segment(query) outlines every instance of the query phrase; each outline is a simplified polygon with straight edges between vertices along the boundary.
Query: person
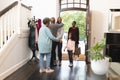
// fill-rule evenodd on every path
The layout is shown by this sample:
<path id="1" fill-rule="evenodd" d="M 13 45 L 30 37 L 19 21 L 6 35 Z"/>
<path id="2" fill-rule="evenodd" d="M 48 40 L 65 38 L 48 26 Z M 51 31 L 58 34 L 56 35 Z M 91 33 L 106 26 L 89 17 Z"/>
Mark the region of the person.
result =
<path id="1" fill-rule="evenodd" d="M 38 58 L 37 58 L 35 53 L 37 49 L 36 50 L 35 39 L 35 32 L 36 26 L 35 21 L 36 20 L 32 19 L 28 21 L 28 27 L 30 28 L 30 32 L 28 42 L 29 47 L 32 51 L 33 54 L 31 59 L 29 60 L 32 61 L 35 57 L 35 62 L 38 62 Z"/>
<path id="2" fill-rule="evenodd" d="M 73 65 L 73 54 L 75 50 L 75 41 L 73 39 L 73 34 L 71 33 L 69 33 L 68 36 L 67 46 L 64 48 L 64 52 L 66 48 L 67 48 L 69 59 L 69 63 L 70 61 L 69 67 L 72 67 Z"/>
<path id="3" fill-rule="evenodd" d="M 50 28 L 50 19 L 48 18 L 44 18 L 43 20 L 43 24 L 44 24 L 41 28 L 39 32 L 38 44 L 40 56 L 40 73 L 43 72 L 45 72 L 50 73 L 48 72 L 52 72 L 55 70 L 50 69 L 50 64 L 51 52 L 52 44 L 52 40 L 57 41 L 61 41 L 61 40 L 53 36 L 51 32 L 49 26 Z M 43 66 L 43 59 L 45 55 L 46 57 L 46 70 Z"/>
<path id="4" fill-rule="evenodd" d="M 58 29 L 62 27 L 64 24 L 63 23 L 57 24 L 59 23 L 55 23 L 55 18 L 53 16 L 51 19 L 50 29 L 52 33 L 55 37 L 57 37 L 57 33 Z M 52 40 L 52 44 L 51 57 L 51 64 L 50 62 L 51 67 L 58 65 L 56 63 L 56 47 L 58 43 L 59 42 L 53 41 Z"/>
<path id="5" fill-rule="evenodd" d="M 62 56 L 62 43 L 60 42 L 58 42 L 58 54 L 59 66 L 61 66 Z M 61 39 L 62 39 L 64 32 L 64 26 L 62 26 L 62 27 L 58 29 L 57 33 L 57 37 Z M 62 23 L 62 18 L 60 17 L 57 18 L 57 23 L 60 24 Z"/>
<path id="6" fill-rule="evenodd" d="M 73 39 L 75 42 L 75 48 L 78 48 L 79 40 L 79 29 L 80 28 L 76 27 L 76 21 L 73 21 L 72 23 L 72 27 L 69 28 L 68 34 L 71 33 L 72 33 L 73 37 Z M 77 56 L 79 59 L 79 54 Z"/>

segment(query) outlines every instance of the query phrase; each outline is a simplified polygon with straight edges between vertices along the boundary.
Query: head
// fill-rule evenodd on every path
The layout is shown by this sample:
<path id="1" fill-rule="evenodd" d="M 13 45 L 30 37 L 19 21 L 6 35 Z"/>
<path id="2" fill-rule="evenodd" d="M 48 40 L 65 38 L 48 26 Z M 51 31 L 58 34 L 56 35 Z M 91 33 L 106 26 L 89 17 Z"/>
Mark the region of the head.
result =
<path id="1" fill-rule="evenodd" d="M 51 23 L 55 23 L 55 18 L 54 17 L 50 17 L 52 18 L 50 19 Z"/>
<path id="2" fill-rule="evenodd" d="M 57 18 L 57 23 L 61 23 L 62 22 L 62 18 L 60 17 Z"/>
<path id="3" fill-rule="evenodd" d="M 50 24 L 50 19 L 47 17 L 43 19 L 43 24 L 47 26 L 48 28 Z"/>
<path id="4" fill-rule="evenodd" d="M 72 23 L 72 27 L 75 27 L 76 25 L 76 21 L 73 21 Z"/>

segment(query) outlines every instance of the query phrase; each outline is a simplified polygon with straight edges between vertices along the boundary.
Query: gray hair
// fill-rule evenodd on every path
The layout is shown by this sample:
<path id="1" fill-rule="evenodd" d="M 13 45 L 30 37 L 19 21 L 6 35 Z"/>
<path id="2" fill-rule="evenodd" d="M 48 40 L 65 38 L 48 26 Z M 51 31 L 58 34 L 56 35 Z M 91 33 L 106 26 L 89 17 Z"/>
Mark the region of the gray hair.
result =
<path id="1" fill-rule="evenodd" d="M 47 17 L 43 19 L 43 24 L 45 24 L 50 22 L 50 18 Z"/>

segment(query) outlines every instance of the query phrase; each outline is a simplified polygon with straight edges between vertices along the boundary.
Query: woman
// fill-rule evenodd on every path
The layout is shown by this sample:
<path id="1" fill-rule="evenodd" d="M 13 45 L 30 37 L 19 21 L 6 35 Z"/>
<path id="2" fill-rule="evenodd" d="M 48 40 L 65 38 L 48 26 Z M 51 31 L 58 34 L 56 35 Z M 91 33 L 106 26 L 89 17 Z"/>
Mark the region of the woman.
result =
<path id="1" fill-rule="evenodd" d="M 80 28 L 76 27 L 76 21 L 73 21 L 72 23 L 72 27 L 69 28 L 68 34 L 71 33 L 72 33 L 73 37 L 73 39 L 75 42 L 75 48 L 78 48 L 79 40 L 79 29 Z M 78 58 L 79 60 L 79 54 L 77 54 Z"/>
<path id="2" fill-rule="evenodd" d="M 58 54 L 59 66 L 61 66 L 62 56 L 62 43 L 60 42 L 58 42 Z M 62 26 L 62 27 L 58 29 L 57 33 L 57 37 L 61 39 L 62 39 L 62 37 L 64 33 L 64 26 Z M 60 24 L 62 23 L 62 18 L 60 17 L 57 18 L 57 23 Z"/>
<path id="3" fill-rule="evenodd" d="M 51 32 L 49 28 L 50 28 L 50 19 L 48 18 L 44 18 L 43 21 L 44 26 L 42 26 L 39 32 L 38 47 L 39 47 L 40 59 L 40 73 L 43 72 L 47 72 L 47 73 L 55 71 L 51 69 L 50 68 L 50 64 L 51 52 L 52 44 L 52 40 L 57 41 L 57 42 L 60 41 L 59 39 L 54 37 Z M 43 66 L 43 59 L 45 55 L 46 57 L 46 70 Z"/>

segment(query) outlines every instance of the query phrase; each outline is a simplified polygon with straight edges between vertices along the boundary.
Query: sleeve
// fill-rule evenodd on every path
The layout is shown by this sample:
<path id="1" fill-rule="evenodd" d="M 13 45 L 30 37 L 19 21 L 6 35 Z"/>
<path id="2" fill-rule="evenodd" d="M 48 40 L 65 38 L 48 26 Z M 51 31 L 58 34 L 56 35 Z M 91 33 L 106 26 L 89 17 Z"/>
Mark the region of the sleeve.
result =
<path id="1" fill-rule="evenodd" d="M 62 23 L 59 24 L 57 23 L 55 24 L 57 28 L 60 28 L 64 26 L 64 24 Z"/>
<path id="2" fill-rule="evenodd" d="M 73 41 L 73 54 L 75 51 L 75 41 Z"/>
<path id="3" fill-rule="evenodd" d="M 64 27 L 61 27 L 59 31 L 58 29 L 57 36 L 58 39 L 59 37 L 61 40 L 64 33 Z"/>
<path id="4" fill-rule="evenodd" d="M 77 34 L 76 32 L 77 36 L 77 41 L 79 45 L 79 28 L 77 26 Z"/>
<path id="5" fill-rule="evenodd" d="M 59 42 L 59 39 L 53 36 L 49 28 L 46 29 L 46 34 L 48 35 L 50 39 L 55 41 Z"/>

